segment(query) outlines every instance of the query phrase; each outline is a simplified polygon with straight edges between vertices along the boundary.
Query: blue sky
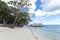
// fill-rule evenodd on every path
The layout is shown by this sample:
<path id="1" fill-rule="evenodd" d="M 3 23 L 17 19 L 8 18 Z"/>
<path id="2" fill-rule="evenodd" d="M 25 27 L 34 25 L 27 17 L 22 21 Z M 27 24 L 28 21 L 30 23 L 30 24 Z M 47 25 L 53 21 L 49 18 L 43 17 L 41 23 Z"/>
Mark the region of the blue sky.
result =
<path id="1" fill-rule="evenodd" d="M 36 4 L 36 9 L 34 10 L 43 9 L 39 6 L 41 5 L 41 0 L 37 0 L 35 4 Z"/>
<path id="2" fill-rule="evenodd" d="M 55 25 L 53 24 L 59 25 L 60 23 L 60 5 L 59 0 L 49 0 L 51 1 L 45 0 L 37 0 L 35 3 L 36 9 L 35 7 L 35 11 L 31 17 L 32 21 L 31 23 L 41 23 L 46 24 L 50 24 Z M 56 5 L 56 3 L 57 3 L 57 4 Z M 38 15 L 37 16 L 37 14 L 38 14 Z"/>
<path id="3" fill-rule="evenodd" d="M 31 15 L 32 22 L 29 23 L 36 23 L 49 24 L 53 24 L 51 25 L 55 24 L 59 25 L 58 24 L 60 25 L 60 0 L 31 0 L 29 1 L 33 4 L 29 7 L 29 11 L 28 11 Z M 11 0 L 6 0 L 8 1 L 4 0 L 2 1 L 7 1 L 5 2 L 9 1 Z"/>

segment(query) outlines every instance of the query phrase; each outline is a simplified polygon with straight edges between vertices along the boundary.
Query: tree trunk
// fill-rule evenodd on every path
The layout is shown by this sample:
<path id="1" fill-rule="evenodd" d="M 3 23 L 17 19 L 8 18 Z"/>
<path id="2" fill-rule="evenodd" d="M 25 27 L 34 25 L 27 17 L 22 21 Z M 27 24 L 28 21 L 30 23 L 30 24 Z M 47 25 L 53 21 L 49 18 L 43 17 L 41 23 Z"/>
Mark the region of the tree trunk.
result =
<path id="1" fill-rule="evenodd" d="M 4 27 L 6 24 L 6 22 L 4 18 L 3 21 Z"/>

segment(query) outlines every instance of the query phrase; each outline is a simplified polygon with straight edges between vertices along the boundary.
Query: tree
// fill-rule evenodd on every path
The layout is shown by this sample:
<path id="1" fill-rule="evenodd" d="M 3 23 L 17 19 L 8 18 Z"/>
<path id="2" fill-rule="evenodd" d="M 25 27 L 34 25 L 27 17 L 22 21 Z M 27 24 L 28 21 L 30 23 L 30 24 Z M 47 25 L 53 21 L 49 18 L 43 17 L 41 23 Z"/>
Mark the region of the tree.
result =
<path id="1" fill-rule="evenodd" d="M 6 22 L 9 17 L 10 15 L 11 17 L 11 12 L 12 12 L 9 8 L 9 6 L 4 2 L 0 0 L 0 20 L 3 20 L 3 23 Z"/>
<path id="2" fill-rule="evenodd" d="M 29 15 L 28 15 L 29 13 L 20 11 L 19 9 L 13 7 L 11 7 L 11 9 L 13 11 L 14 17 L 16 15 L 16 20 L 15 21 L 17 22 L 15 24 L 18 23 L 18 25 L 22 24 L 22 26 L 28 24 L 32 20 L 30 19 Z M 17 14 L 17 15 L 16 15 Z"/>
<path id="3" fill-rule="evenodd" d="M 27 3 L 28 1 L 27 0 L 22 0 L 18 2 L 18 1 L 11 1 L 7 3 L 10 3 L 15 6 L 14 7 L 11 6 L 8 6 L 8 4 L 0 0 L 0 20 L 3 20 L 3 23 L 6 23 L 9 24 L 10 23 L 12 24 L 14 22 L 14 24 L 18 23 L 18 25 L 20 25 L 22 26 L 28 24 L 31 21 L 30 17 L 29 17 L 28 12 L 27 13 L 25 9 L 22 8 L 27 8 L 27 6 L 29 6 L 28 3 Z M 23 11 L 21 9 L 25 10 L 25 11 Z M 23 3 L 23 2 L 25 2 Z M 21 25 L 22 24 L 22 25 Z"/>
<path id="4" fill-rule="evenodd" d="M 30 17 L 28 16 L 27 12 L 25 11 L 25 9 L 22 8 L 28 8 L 28 6 L 30 6 L 32 4 L 28 3 L 29 2 L 29 0 L 20 0 L 20 1 L 16 1 L 16 0 L 14 1 L 7 2 L 15 7 L 14 8 L 16 8 L 19 9 L 21 12 L 18 11 L 16 12 L 16 10 L 14 11 L 15 12 L 15 20 L 14 20 L 14 25 L 16 23 L 16 20 L 21 22 L 19 23 L 28 22 L 28 18 Z M 21 16 L 24 16 L 25 15 L 28 17 L 23 19 Z M 23 9 L 25 12 L 21 11 L 21 9 Z M 20 15 L 17 15 L 20 14 Z M 21 12 L 22 12 L 22 13 Z M 20 18 L 19 17 L 20 17 Z M 22 18 L 22 19 L 21 19 Z M 30 20 L 30 19 L 29 19 Z M 25 23 L 24 24 L 25 24 Z"/>
<path id="5" fill-rule="evenodd" d="M 20 23 L 18 24 L 27 25 L 31 20 L 27 12 L 19 12 L 17 17 L 17 21 Z"/>

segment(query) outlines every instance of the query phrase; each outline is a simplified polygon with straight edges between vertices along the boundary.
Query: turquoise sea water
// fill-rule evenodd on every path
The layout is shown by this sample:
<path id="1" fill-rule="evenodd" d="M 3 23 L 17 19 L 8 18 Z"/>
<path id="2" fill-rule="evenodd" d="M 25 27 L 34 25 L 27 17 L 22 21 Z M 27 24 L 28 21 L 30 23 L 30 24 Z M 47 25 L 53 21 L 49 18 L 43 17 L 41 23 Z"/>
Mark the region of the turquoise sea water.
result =
<path id="1" fill-rule="evenodd" d="M 42 31 L 43 34 L 44 33 L 45 36 L 53 38 L 56 40 L 60 40 L 60 25 L 46 25 L 43 27 L 30 27 L 36 34 L 37 32 L 38 37 Z"/>

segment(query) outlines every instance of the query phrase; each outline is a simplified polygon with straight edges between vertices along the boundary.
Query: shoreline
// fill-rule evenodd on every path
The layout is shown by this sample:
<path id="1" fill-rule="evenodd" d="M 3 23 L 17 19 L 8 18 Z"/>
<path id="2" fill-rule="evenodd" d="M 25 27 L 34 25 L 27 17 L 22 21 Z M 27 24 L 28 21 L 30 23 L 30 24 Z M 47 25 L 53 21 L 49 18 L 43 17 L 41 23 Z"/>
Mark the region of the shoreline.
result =
<path id="1" fill-rule="evenodd" d="M 40 31 L 40 34 L 30 28 L 29 28 L 31 31 L 33 35 L 36 39 L 37 40 L 56 40 L 54 37 L 46 35 L 44 32 Z"/>
<path id="2" fill-rule="evenodd" d="M 38 37 L 34 34 L 36 33 L 32 33 L 34 32 L 30 29 L 32 28 L 28 28 L 31 32 L 33 37 L 37 38 L 34 40 L 38 40 Z"/>
<path id="3" fill-rule="evenodd" d="M 31 28 L 29 28 L 25 26 L 21 28 L 19 27 L 15 27 L 14 29 L 6 27 L 0 27 L 0 40 L 54 40 L 54 39 L 49 37 L 43 34 L 45 33 L 41 32 L 38 36 Z"/>

